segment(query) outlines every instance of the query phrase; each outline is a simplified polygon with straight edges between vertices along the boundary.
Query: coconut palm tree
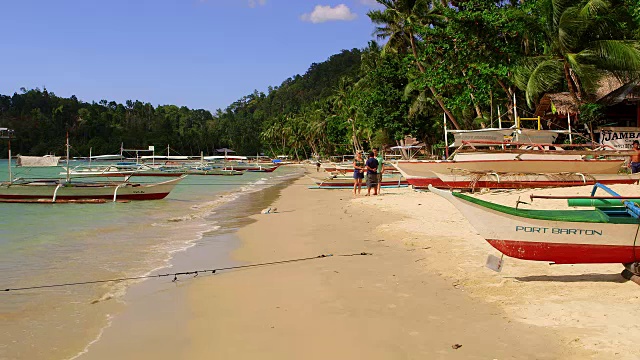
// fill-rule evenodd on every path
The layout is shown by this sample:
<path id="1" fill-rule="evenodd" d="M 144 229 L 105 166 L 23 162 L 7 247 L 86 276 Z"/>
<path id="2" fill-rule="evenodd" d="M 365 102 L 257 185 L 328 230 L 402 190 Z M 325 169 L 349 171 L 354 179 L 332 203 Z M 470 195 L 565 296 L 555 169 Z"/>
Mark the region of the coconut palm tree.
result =
<path id="1" fill-rule="evenodd" d="M 541 55 L 530 57 L 524 61 L 515 73 L 514 80 L 519 88 L 526 91 L 527 102 L 530 106 L 537 101 L 542 94 L 566 86 L 576 102 L 585 102 L 589 94 L 593 92 L 599 80 L 604 76 L 613 76 L 625 80 L 637 78 L 640 71 L 640 49 L 638 41 L 623 38 L 623 32 L 613 15 L 611 0 L 540 0 L 540 9 L 544 22 L 544 31 L 547 43 Z"/>
<path id="2" fill-rule="evenodd" d="M 379 39 L 388 39 L 387 44 L 385 44 L 384 51 L 402 54 L 411 51 L 415 59 L 415 62 L 420 72 L 425 73 L 424 65 L 419 61 L 418 50 L 418 40 L 414 29 L 417 26 L 427 26 L 435 24 L 439 21 L 445 20 L 439 13 L 440 6 L 443 6 L 445 2 L 430 0 L 376 0 L 381 4 L 385 6 L 385 10 L 371 10 L 367 14 L 372 21 L 377 26 L 374 32 Z M 433 86 L 429 86 L 428 88 L 439 105 L 451 121 L 456 129 L 461 129 L 456 118 L 446 106 L 441 96 Z"/>

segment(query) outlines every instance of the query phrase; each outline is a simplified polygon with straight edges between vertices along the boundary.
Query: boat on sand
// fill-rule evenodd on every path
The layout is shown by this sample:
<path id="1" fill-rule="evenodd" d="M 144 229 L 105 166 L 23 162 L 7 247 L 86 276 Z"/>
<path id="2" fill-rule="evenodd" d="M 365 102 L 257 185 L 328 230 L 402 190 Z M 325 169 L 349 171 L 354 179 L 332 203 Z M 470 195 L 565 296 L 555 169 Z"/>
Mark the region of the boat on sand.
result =
<path id="1" fill-rule="evenodd" d="M 469 195 L 440 189 L 430 186 L 429 190 L 451 202 L 489 244 L 505 255 L 524 260 L 544 261 L 560 264 L 599 263 L 620 263 L 625 264 L 626 269 L 638 276 L 638 262 L 640 258 L 640 245 L 637 241 L 639 224 L 640 207 L 632 201 L 628 201 L 603 185 L 597 184 L 592 192 L 591 198 L 599 187 L 610 193 L 609 199 L 621 199 L 623 205 L 574 210 L 543 210 L 523 209 L 516 204 L 516 208 L 485 201 Z"/>
<path id="2" fill-rule="evenodd" d="M 414 188 L 424 189 L 431 185 L 438 187 L 447 187 L 436 173 L 445 174 L 457 169 L 472 172 L 519 173 L 572 173 L 595 174 L 618 174 L 625 160 L 607 160 L 577 159 L 565 154 L 563 159 L 556 156 L 543 154 L 524 157 L 517 157 L 518 154 L 504 154 L 496 153 L 487 158 L 487 154 L 478 153 L 473 156 L 466 155 L 458 160 L 407 160 L 399 161 L 393 164 Z"/>
<path id="3" fill-rule="evenodd" d="M 571 173 L 508 173 L 486 172 L 474 172 L 453 170 L 449 173 L 445 173 L 434 172 L 440 181 L 435 187 L 441 188 L 473 190 L 482 188 L 493 189 L 517 189 L 536 188 L 565 187 L 591 185 L 598 183 L 605 184 L 637 184 L 640 179 L 640 174 L 593 174 Z"/>
<path id="4" fill-rule="evenodd" d="M 340 175 L 336 174 L 321 180 L 314 180 L 318 188 L 333 189 L 353 188 L 354 182 L 354 178 L 350 175 Z M 380 184 L 382 188 L 395 188 L 404 187 L 408 186 L 407 180 L 403 178 L 398 174 L 383 174 L 382 180 Z"/>

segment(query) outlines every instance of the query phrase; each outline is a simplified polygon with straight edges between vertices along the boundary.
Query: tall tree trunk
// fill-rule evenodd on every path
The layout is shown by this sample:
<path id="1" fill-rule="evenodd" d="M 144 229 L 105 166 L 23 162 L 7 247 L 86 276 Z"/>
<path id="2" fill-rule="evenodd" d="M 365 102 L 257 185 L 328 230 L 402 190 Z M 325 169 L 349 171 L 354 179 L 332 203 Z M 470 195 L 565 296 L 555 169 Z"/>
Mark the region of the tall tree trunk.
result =
<path id="1" fill-rule="evenodd" d="M 461 129 L 456 119 L 450 111 L 445 105 L 441 97 L 433 86 L 429 86 L 429 89 L 440 106 L 454 126 L 457 130 Z M 409 33 L 412 51 L 417 65 L 420 72 L 424 74 L 426 72 L 424 68 L 420 62 L 418 58 L 416 45 L 415 40 L 412 33 Z"/>
<path id="2" fill-rule="evenodd" d="M 564 72 L 567 83 L 568 88 L 571 96 L 576 102 L 578 105 L 580 102 L 580 95 L 579 87 L 575 80 L 573 75 L 571 73 L 571 69 L 568 63 L 565 60 L 564 65 Z"/>
<path id="3" fill-rule="evenodd" d="M 400 151 L 401 149 L 402 158 L 404 159 L 408 159 L 409 157 L 407 152 L 405 148 L 404 149 L 405 143 L 404 139 L 402 140 L 396 140 L 397 145 L 402 147 L 401 148 Z"/>

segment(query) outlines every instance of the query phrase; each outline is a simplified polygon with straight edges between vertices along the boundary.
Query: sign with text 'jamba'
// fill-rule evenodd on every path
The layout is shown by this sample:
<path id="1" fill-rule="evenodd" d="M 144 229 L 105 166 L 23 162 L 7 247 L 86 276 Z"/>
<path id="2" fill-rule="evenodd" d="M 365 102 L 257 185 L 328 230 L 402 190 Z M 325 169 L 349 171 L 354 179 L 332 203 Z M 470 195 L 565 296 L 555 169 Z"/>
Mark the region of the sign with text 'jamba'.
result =
<path id="1" fill-rule="evenodd" d="M 599 142 L 602 145 L 608 145 L 618 150 L 631 149 L 634 140 L 640 140 L 640 128 L 636 127 L 604 127 L 599 129 L 600 133 Z"/>

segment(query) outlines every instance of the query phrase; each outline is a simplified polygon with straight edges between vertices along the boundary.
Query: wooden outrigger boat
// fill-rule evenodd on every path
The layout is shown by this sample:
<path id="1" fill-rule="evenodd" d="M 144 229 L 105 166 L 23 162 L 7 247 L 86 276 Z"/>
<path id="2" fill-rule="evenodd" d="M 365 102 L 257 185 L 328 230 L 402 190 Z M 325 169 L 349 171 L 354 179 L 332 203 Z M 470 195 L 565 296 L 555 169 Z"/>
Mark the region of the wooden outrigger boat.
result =
<path id="1" fill-rule="evenodd" d="M 186 170 L 186 173 L 190 175 L 205 175 L 212 176 L 210 175 L 217 176 L 234 176 L 243 175 L 242 171 L 228 169 L 220 168 L 194 168 Z"/>
<path id="2" fill-rule="evenodd" d="M 640 256 L 640 245 L 638 239 L 640 224 L 640 207 L 635 203 L 627 200 L 603 185 L 595 184 L 591 197 L 599 187 L 612 194 L 607 199 L 618 199 L 624 205 L 602 207 L 586 210 L 537 210 L 514 208 L 493 203 L 460 193 L 443 190 L 430 186 L 429 190 L 451 202 L 467 219 L 485 240 L 503 254 L 512 257 L 525 260 L 546 261 L 559 264 L 600 263 L 621 263 L 635 275 L 638 275 Z"/>
<path id="3" fill-rule="evenodd" d="M 183 176 L 163 182 L 146 184 L 134 183 L 126 181 L 122 182 L 77 182 L 54 179 L 32 180 L 15 180 L 11 182 L 0 183 L 0 202 L 46 202 L 50 203 L 95 200 L 115 201 L 130 200 L 156 200 L 165 198 L 185 176 Z"/>
<path id="4" fill-rule="evenodd" d="M 594 174 L 617 174 L 624 163 L 623 157 L 632 155 L 624 151 L 602 150 L 566 150 L 562 147 L 578 147 L 582 145 L 518 143 L 510 142 L 475 141 L 462 141 L 462 146 L 447 160 L 400 160 L 393 164 L 403 175 L 414 188 L 425 189 L 430 185 L 438 187 L 446 187 L 437 174 L 448 174 L 453 170 L 463 170 L 468 172 L 519 173 L 533 173 L 544 174 L 567 173 Z M 476 149 L 473 144 L 492 147 L 495 149 Z"/>
<path id="5" fill-rule="evenodd" d="M 348 175 L 334 175 L 328 178 L 320 180 L 314 180 L 316 186 L 311 188 L 328 189 L 340 189 L 353 188 L 354 182 L 352 176 Z M 381 184 L 381 188 L 395 188 L 406 187 L 408 186 L 408 182 L 398 174 L 383 174 L 383 178 Z"/>
<path id="6" fill-rule="evenodd" d="M 66 202 L 89 203 L 97 203 L 109 201 L 150 200 L 164 199 L 186 175 L 182 175 L 177 178 L 162 182 L 145 184 L 129 182 L 130 175 L 124 181 L 116 182 L 75 181 L 71 180 L 69 164 L 69 145 L 67 136 L 67 166 L 66 179 L 40 179 L 36 180 L 22 179 L 12 179 L 11 165 L 9 161 L 9 181 L 0 183 L 0 202 L 25 203 L 62 203 Z M 9 149 L 9 158 L 11 154 Z"/>
<path id="7" fill-rule="evenodd" d="M 438 187 L 446 186 L 436 173 L 446 174 L 455 169 L 460 169 L 472 172 L 521 173 L 534 171 L 538 173 L 559 173 L 563 172 L 597 174 L 617 174 L 625 160 L 601 160 L 575 159 L 568 156 L 564 159 L 542 154 L 535 157 L 517 157 L 517 154 L 497 154 L 489 155 L 495 159 L 487 158 L 487 154 L 475 154 L 476 156 L 465 156 L 460 160 L 413 160 L 399 161 L 393 164 L 414 188 L 424 189 L 431 185 Z"/>
<path id="8" fill-rule="evenodd" d="M 433 186 L 440 188 L 473 190 L 482 188 L 495 189 L 517 189 L 536 188 L 565 187 L 591 185 L 598 183 L 605 184 L 636 184 L 640 179 L 640 174 L 593 174 L 571 173 L 515 173 L 479 172 L 475 173 L 466 171 L 453 170 L 449 173 L 444 173 L 434 172 L 441 181 Z"/>
<path id="9" fill-rule="evenodd" d="M 114 164 L 93 166 L 81 165 L 69 170 L 69 175 L 74 178 L 87 177 L 121 177 L 134 176 L 157 177 L 178 177 L 185 174 L 184 170 L 173 168 L 166 169 L 160 168 L 155 168 L 147 165 L 128 162 L 122 162 Z M 65 175 L 67 171 L 59 173 L 61 175 Z"/>
<path id="10" fill-rule="evenodd" d="M 226 170 L 244 171 L 251 172 L 273 172 L 281 165 L 277 164 L 251 163 L 239 162 L 235 163 L 231 162 L 226 162 L 228 163 L 224 163 L 223 169 Z"/>

